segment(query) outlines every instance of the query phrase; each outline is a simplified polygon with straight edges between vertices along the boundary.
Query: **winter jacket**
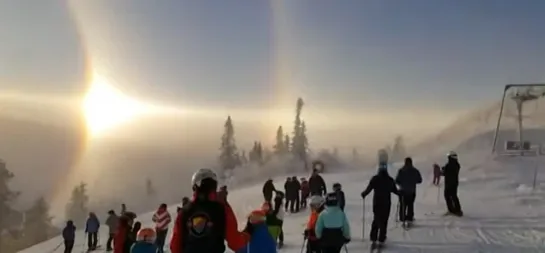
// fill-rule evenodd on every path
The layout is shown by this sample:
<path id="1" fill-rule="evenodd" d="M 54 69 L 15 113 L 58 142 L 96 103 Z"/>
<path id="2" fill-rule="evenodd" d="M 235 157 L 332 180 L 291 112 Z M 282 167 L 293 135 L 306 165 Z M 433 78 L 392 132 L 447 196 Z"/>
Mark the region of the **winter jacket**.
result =
<path id="1" fill-rule="evenodd" d="M 227 203 L 227 198 L 228 192 L 225 190 L 221 190 L 217 192 L 217 197 L 220 202 Z"/>
<path id="2" fill-rule="evenodd" d="M 373 202 L 374 207 L 379 206 L 391 205 L 391 193 L 398 195 L 399 193 L 395 184 L 394 180 L 389 175 L 386 170 L 381 170 L 378 174 L 372 177 L 366 189 L 361 194 L 362 198 L 364 198 L 372 191 L 374 191 Z"/>
<path id="3" fill-rule="evenodd" d="M 167 209 L 165 208 L 159 208 L 156 213 L 153 214 L 152 220 L 155 224 L 155 226 L 156 230 L 161 231 L 167 230 L 169 225 L 171 221 L 171 217 Z"/>
<path id="4" fill-rule="evenodd" d="M 395 180 L 396 184 L 400 186 L 400 190 L 404 193 L 412 194 L 416 193 L 416 185 L 422 183 L 422 178 L 420 173 L 418 169 L 417 169 L 412 166 L 404 166 L 403 168 L 399 169 Z"/>
<path id="5" fill-rule="evenodd" d="M 314 241 L 316 241 L 317 240 L 315 230 L 316 224 L 320 213 L 318 211 L 314 210 L 312 210 L 307 224 L 306 231 L 305 233 L 307 234 L 309 240 Z"/>
<path id="6" fill-rule="evenodd" d="M 276 190 L 272 180 L 267 180 L 263 186 L 262 192 L 264 197 L 264 198 L 269 200 L 272 199 L 273 192 L 277 191 Z"/>
<path id="7" fill-rule="evenodd" d="M 235 252 L 237 253 L 245 253 L 249 252 L 254 253 L 277 253 L 276 243 L 269 231 L 265 223 L 259 224 L 254 224 L 254 230 L 251 239 L 247 245 L 240 249 Z"/>
<path id="8" fill-rule="evenodd" d="M 109 215 L 105 223 L 108 226 L 109 230 L 109 234 L 114 234 L 116 229 L 118 225 L 119 218 L 117 215 L 113 214 Z"/>
<path id="9" fill-rule="evenodd" d="M 75 236 L 76 228 L 73 224 L 67 224 L 67 226 L 63 229 L 62 234 L 64 242 L 65 241 L 73 241 L 75 240 Z"/>
<path id="10" fill-rule="evenodd" d="M 350 239 L 350 228 L 346 214 L 337 206 L 328 206 L 325 210 L 320 213 L 316 222 L 315 230 L 316 238 L 321 239 L 325 229 L 341 229 L 343 235 L 345 239 Z"/>
<path id="11" fill-rule="evenodd" d="M 86 223 L 86 227 L 85 232 L 88 233 L 97 233 L 99 230 L 100 226 L 100 222 L 96 216 L 91 216 L 87 219 Z"/>
<path id="12" fill-rule="evenodd" d="M 460 166 L 459 162 L 455 159 L 449 158 L 448 162 L 447 163 L 442 169 L 442 174 L 444 177 L 445 188 L 457 187 L 459 183 L 459 176 Z"/>
<path id="13" fill-rule="evenodd" d="M 286 199 L 289 200 L 295 199 L 295 197 L 293 193 L 294 191 L 294 185 L 291 180 L 286 180 L 285 185 L 284 183 L 284 188 L 286 196 Z"/>
<path id="14" fill-rule="evenodd" d="M 301 183 L 301 194 L 303 198 L 305 198 L 309 196 L 310 192 L 309 185 L 308 181 L 304 180 Z"/>
<path id="15" fill-rule="evenodd" d="M 344 211 L 345 205 L 345 195 L 343 191 L 342 190 L 338 190 L 336 191 L 335 191 L 338 202 L 338 206 Z"/>
<path id="16" fill-rule="evenodd" d="M 266 223 L 269 226 L 282 226 L 284 218 L 284 211 L 282 203 L 282 198 L 277 196 L 274 200 L 274 207 L 270 210 L 267 212 L 267 216 Z"/>
<path id="17" fill-rule="evenodd" d="M 326 185 L 324 180 L 320 175 L 316 174 L 311 176 L 308 182 L 311 195 L 324 195 L 328 192 L 327 191 Z"/>
<path id="18" fill-rule="evenodd" d="M 131 233 L 131 228 L 129 227 L 122 227 L 122 226 L 118 228 L 114 237 L 114 253 L 130 253 L 134 240 L 130 235 Z"/>
<path id="19" fill-rule="evenodd" d="M 134 243 L 131 248 L 130 253 L 156 253 L 157 250 L 157 246 L 155 244 L 141 241 Z"/>

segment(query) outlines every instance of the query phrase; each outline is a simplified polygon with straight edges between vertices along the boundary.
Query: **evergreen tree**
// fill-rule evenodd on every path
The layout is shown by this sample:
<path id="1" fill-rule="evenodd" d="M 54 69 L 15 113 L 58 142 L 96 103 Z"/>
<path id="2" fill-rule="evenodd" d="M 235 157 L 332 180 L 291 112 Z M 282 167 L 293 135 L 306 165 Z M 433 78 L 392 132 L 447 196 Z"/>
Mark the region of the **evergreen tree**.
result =
<path id="1" fill-rule="evenodd" d="M 222 171 L 221 175 L 224 175 L 226 171 L 230 171 L 234 169 L 239 163 L 239 159 L 237 159 L 237 149 L 235 139 L 235 133 L 233 124 L 230 116 L 229 115 L 224 125 L 224 133 L 222 136 L 221 140 L 220 155 L 219 159 L 220 167 Z"/>
<path id="2" fill-rule="evenodd" d="M 82 225 L 86 219 L 89 213 L 88 206 L 89 198 L 87 192 L 86 184 L 82 182 L 78 186 L 74 187 L 72 192 L 71 199 L 66 208 L 66 215 L 67 219 L 73 220 L 75 224 Z"/>
<path id="3" fill-rule="evenodd" d="M 248 161 L 247 154 L 246 156 L 246 151 L 244 150 L 242 150 L 241 160 L 241 164 L 246 164 Z"/>
<path id="4" fill-rule="evenodd" d="M 286 153 L 286 151 L 284 141 L 284 135 L 282 126 L 279 126 L 276 135 L 276 143 L 274 146 L 274 153 L 277 155 L 282 155 Z"/>
<path id="5" fill-rule="evenodd" d="M 12 209 L 12 205 L 19 195 L 19 192 L 12 191 L 9 187 L 9 181 L 14 178 L 14 174 L 7 169 L 7 165 L 4 161 L 0 160 L 0 251 L 5 248 L 4 244 L 2 242 L 2 235 L 12 227 L 12 223 L 9 218 L 16 212 Z"/>
<path id="6" fill-rule="evenodd" d="M 405 146 L 403 137 L 400 135 L 394 139 L 394 143 L 392 148 L 391 150 L 392 162 L 396 162 L 401 161 L 405 158 L 407 154 Z"/>
<path id="7" fill-rule="evenodd" d="M 52 218 L 49 214 L 49 205 L 43 197 L 41 197 L 36 200 L 31 208 L 25 212 L 25 217 L 23 225 L 24 236 L 26 241 L 33 244 L 39 243 L 44 241 L 50 238 L 56 231 L 56 230 L 52 223 Z"/>
<path id="8" fill-rule="evenodd" d="M 294 156 L 305 163 L 305 169 L 308 169 L 307 162 L 307 158 L 308 140 L 306 136 L 306 127 L 305 123 L 301 119 L 301 114 L 304 103 L 302 98 L 298 98 L 296 105 L 296 115 L 294 123 L 294 129 L 292 141 L 291 151 Z"/>
<path id="9" fill-rule="evenodd" d="M 290 152 L 290 139 L 289 135 L 286 134 L 284 138 L 284 149 L 286 152 L 286 153 Z"/>
<path id="10" fill-rule="evenodd" d="M 257 142 L 257 150 L 256 148 L 257 154 L 257 161 L 259 164 L 263 164 L 264 159 L 263 158 L 263 148 L 261 142 Z"/>

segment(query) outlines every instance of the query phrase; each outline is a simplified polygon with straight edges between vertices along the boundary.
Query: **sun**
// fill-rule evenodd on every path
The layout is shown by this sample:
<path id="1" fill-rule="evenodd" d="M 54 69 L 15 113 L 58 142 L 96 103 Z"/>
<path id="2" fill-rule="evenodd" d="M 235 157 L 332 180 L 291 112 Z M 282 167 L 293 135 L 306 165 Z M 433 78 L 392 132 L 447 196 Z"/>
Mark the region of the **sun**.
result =
<path id="1" fill-rule="evenodd" d="M 92 136 L 96 136 L 114 127 L 127 122 L 133 119 L 146 111 L 146 106 L 133 99 L 130 98 L 109 84 L 107 79 L 99 75 L 95 74 L 89 90 L 87 92 L 84 98 L 83 105 L 83 111 L 88 130 Z"/>

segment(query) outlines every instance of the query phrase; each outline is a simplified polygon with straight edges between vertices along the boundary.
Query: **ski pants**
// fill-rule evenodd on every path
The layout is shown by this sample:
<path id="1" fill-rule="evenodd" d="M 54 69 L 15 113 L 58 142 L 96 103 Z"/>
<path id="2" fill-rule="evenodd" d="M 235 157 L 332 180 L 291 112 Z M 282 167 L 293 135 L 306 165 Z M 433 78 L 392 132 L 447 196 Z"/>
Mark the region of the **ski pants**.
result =
<path id="1" fill-rule="evenodd" d="M 270 194 L 266 193 L 268 194 L 264 194 L 264 198 L 265 202 L 270 203 L 271 203 L 272 199 L 273 195 L 272 197 L 272 191 Z"/>
<path id="2" fill-rule="evenodd" d="M 445 185 L 444 194 L 445 200 L 447 207 L 448 211 L 451 213 L 460 213 L 461 211 L 461 207 L 458 196 L 457 195 L 457 191 L 458 185 Z"/>
<path id="3" fill-rule="evenodd" d="M 390 211 L 391 203 L 383 204 L 380 205 L 374 204 L 373 209 L 374 216 L 373 221 L 371 226 L 370 237 L 371 241 L 375 242 L 378 239 L 379 242 L 385 242 L 387 235 L 387 228 Z"/>
<path id="4" fill-rule="evenodd" d="M 402 193 L 400 197 L 399 196 L 400 200 L 399 220 L 402 222 L 407 221 L 414 221 L 414 204 L 416 196 L 416 193 Z"/>
<path id="5" fill-rule="evenodd" d="M 165 230 L 157 230 L 156 233 L 156 239 L 155 243 L 157 247 L 157 253 L 163 253 L 164 251 L 164 247 L 166 238 L 168 231 L 168 229 L 163 229 Z"/>
<path id="6" fill-rule="evenodd" d="M 74 241 L 72 240 L 68 241 L 64 241 L 64 244 L 65 248 L 64 253 L 72 253 L 72 252 L 74 245 Z"/>
<path id="7" fill-rule="evenodd" d="M 342 246 L 328 246 L 322 247 L 322 249 L 321 253 L 340 253 L 344 245 L 340 245 Z"/>
<path id="8" fill-rule="evenodd" d="M 107 250 L 110 250 L 114 248 L 112 248 L 112 244 L 115 234 L 113 233 L 109 233 L 109 235 L 106 245 Z"/>
<path id="9" fill-rule="evenodd" d="M 307 239 L 307 253 L 322 253 L 322 252 L 319 241 L 317 240 L 311 240 Z"/>
<path id="10" fill-rule="evenodd" d="M 95 233 L 87 233 L 88 237 L 88 245 L 89 249 L 96 249 L 98 242 L 98 232 L 93 232 Z"/>
<path id="11" fill-rule="evenodd" d="M 290 197 L 286 197 L 285 208 L 286 211 L 289 209 L 290 205 L 293 201 L 291 197 L 290 195 Z"/>
<path id="12" fill-rule="evenodd" d="M 306 208 L 307 206 L 307 204 L 308 194 L 303 195 L 302 193 L 301 200 L 301 206 L 302 208 Z"/>
<path id="13" fill-rule="evenodd" d="M 434 175 L 433 180 L 433 184 L 435 185 L 439 185 L 440 181 L 440 174 L 436 175 Z"/>
<path id="14" fill-rule="evenodd" d="M 290 206 L 290 210 L 292 213 L 295 212 L 299 212 L 300 206 L 300 199 L 299 194 L 293 196 L 296 197 L 291 201 Z"/>

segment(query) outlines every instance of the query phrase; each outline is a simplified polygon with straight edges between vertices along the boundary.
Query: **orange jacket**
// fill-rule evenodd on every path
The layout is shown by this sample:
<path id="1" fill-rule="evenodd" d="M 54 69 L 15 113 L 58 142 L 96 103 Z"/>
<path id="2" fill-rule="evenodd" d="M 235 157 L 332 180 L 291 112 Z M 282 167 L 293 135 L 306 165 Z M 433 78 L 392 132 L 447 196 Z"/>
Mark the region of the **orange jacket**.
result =
<path id="1" fill-rule="evenodd" d="M 317 220 L 319 216 L 319 212 L 312 210 L 310 215 L 309 220 L 307 224 L 307 228 L 306 228 L 309 234 L 309 240 L 315 240 L 317 239 L 315 233 L 315 227 Z"/>
<path id="2" fill-rule="evenodd" d="M 231 250 L 236 251 L 246 246 L 250 239 L 250 235 L 244 232 L 239 232 L 238 227 L 238 223 L 235 215 L 232 209 L 228 203 L 223 203 L 225 208 L 225 235 L 228 246 Z M 182 211 L 177 216 L 176 221 L 174 226 L 171 240 L 170 247 L 172 253 L 183 253 L 181 247 L 181 229 L 184 229 L 180 227 L 182 216 Z M 215 192 L 214 192 L 209 195 L 210 200 L 217 200 L 217 196 Z M 196 195 L 195 195 L 192 202 L 195 202 Z"/>

